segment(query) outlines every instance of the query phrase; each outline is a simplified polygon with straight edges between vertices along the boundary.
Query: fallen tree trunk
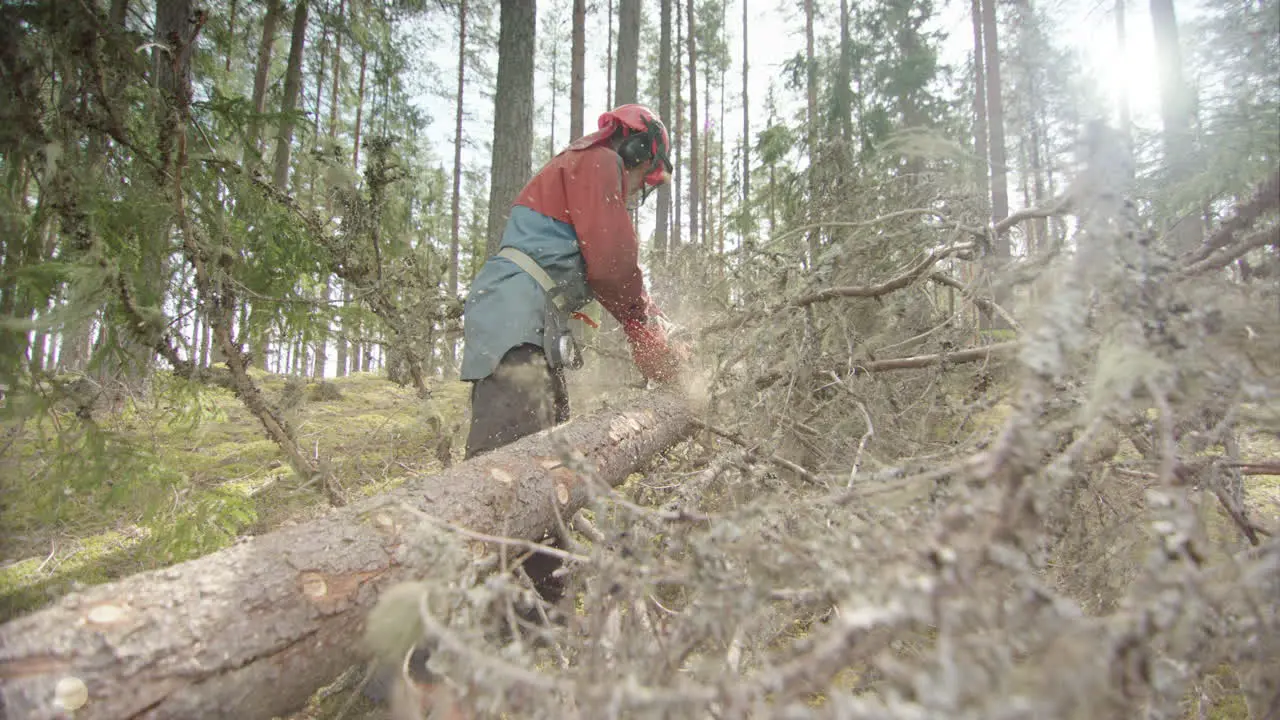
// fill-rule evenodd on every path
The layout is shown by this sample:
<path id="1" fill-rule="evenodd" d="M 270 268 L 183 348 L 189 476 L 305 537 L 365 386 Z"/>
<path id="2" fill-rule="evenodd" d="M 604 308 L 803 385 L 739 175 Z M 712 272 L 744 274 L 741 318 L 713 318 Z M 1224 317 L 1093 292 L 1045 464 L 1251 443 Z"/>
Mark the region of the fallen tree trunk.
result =
<path id="1" fill-rule="evenodd" d="M 650 458 L 681 439 L 692 428 L 692 414 L 680 398 L 657 391 L 623 409 L 599 411 L 408 484 L 392 492 L 333 512 L 322 519 L 264 535 L 213 554 L 165 569 L 143 573 L 63 598 L 52 606 L 0 626 L 0 716 L 27 719 L 69 717 L 73 706 L 75 718 L 270 718 L 301 707 L 314 691 L 360 660 L 358 641 L 366 615 L 383 589 L 399 581 L 423 578 L 444 581 L 427 557 L 411 548 L 414 510 L 471 530 L 536 540 L 554 525 L 557 511 L 567 521 L 590 498 L 589 480 L 559 463 L 564 451 L 573 453 L 601 480 L 616 486 Z M 87 689 L 87 701 L 76 702 Z"/>

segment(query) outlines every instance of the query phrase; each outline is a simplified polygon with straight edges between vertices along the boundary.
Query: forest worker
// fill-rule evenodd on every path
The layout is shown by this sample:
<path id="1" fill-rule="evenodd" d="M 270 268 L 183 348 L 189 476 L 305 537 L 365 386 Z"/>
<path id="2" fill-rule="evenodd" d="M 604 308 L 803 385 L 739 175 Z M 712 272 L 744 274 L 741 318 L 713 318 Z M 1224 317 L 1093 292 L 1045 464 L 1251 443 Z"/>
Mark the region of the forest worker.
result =
<path id="1" fill-rule="evenodd" d="M 638 238 L 628 210 L 628 200 L 639 195 L 642 203 L 650 189 L 670 180 L 669 134 L 658 116 L 640 104 L 624 104 L 599 116 L 598 130 L 575 141 L 546 164 L 515 197 L 498 252 L 486 261 L 474 281 L 464 307 L 464 345 L 460 379 L 472 382 L 471 421 L 465 456 L 470 458 L 567 420 L 570 412 L 564 369 L 581 367 L 581 357 L 568 323 L 571 316 L 588 319 L 577 311 L 594 298 L 617 319 L 626 335 L 635 364 L 646 378 L 666 384 L 677 379 L 685 350 L 671 346 L 658 319 L 662 315 L 647 294 L 638 261 Z M 524 566 L 545 599 L 554 604 L 562 597 L 561 581 L 550 576 L 560 563 L 546 554 L 534 554 Z"/>
<path id="2" fill-rule="evenodd" d="M 647 295 L 638 261 L 638 239 L 628 211 L 628 200 L 640 194 L 641 203 L 651 189 L 670 180 L 669 135 L 661 120 L 643 105 L 625 104 L 599 116 L 597 131 L 575 141 L 546 164 L 515 198 L 497 255 L 488 259 L 473 282 L 464 310 L 464 345 L 460 379 L 472 382 L 472 416 L 465 457 L 486 452 L 568 419 L 569 407 L 564 370 L 581 366 L 579 350 L 567 324 L 570 316 L 590 321 L 578 311 L 594 297 L 623 326 L 637 368 L 646 378 L 665 383 L 676 379 L 685 351 L 670 346 L 658 318 L 662 315 Z"/>
<path id="3" fill-rule="evenodd" d="M 464 307 L 464 346 L 460 379 L 471 382 L 471 424 L 465 453 L 468 459 L 569 419 L 565 369 L 580 367 L 580 355 L 568 327 L 569 318 L 594 298 L 621 323 L 638 368 L 645 377 L 664 384 L 675 381 L 683 363 L 685 349 L 671 346 L 658 319 L 662 315 L 647 295 L 638 262 L 638 239 L 628 211 L 628 200 L 670 180 L 669 136 L 661 120 L 643 105 L 626 104 L 600 115 L 597 131 L 570 144 L 531 179 L 514 200 L 498 253 L 488 259 L 474 280 Z M 551 575 L 561 562 L 544 554 L 533 554 L 523 565 L 544 600 L 554 604 L 563 597 L 563 581 Z M 414 682 L 422 698 L 440 698 L 440 690 L 424 667 L 431 649 L 416 645 L 406 657 L 401 671 Z M 383 701 L 391 692 L 391 668 L 383 667 L 366 686 L 363 694 Z"/>

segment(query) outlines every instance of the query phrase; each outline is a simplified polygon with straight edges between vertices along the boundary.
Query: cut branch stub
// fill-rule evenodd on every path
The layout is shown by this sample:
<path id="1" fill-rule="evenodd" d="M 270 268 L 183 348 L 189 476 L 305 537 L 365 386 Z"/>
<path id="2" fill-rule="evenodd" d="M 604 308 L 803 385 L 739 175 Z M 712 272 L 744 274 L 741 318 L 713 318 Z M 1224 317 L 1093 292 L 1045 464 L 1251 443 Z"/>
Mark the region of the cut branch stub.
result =
<path id="1" fill-rule="evenodd" d="M 602 410 L 470 460 L 438 474 L 413 480 L 395 491 L 336 511 L 321 519 L 254 538 L 221 551 L 165 569 L 139 574 L 62 598 L 54 605 L 0 626 L 0 705 L 10 718 L 61 718 L 75 705 L 75 718 L 271 718 L 301 707 L 311 694 L 361 658 L 358 642 L 366 615 L 384 589 L 404 580 L 451 581 L 430 550 L 413 544 L 414 520 L 402 510 L 407 507 L 448 523 L 480 532 L 537 540 L 556 525 L 555 512 L 568 519 L 587 501 L 591 488 L 583 473 L 616 486 L 654 455 L 680 440 L 692 428 L 692 415 L 681 398 L 655 391 L 624 410 Z M 566 449 L 573 457 L 572 467 L 559 461 Z"/>

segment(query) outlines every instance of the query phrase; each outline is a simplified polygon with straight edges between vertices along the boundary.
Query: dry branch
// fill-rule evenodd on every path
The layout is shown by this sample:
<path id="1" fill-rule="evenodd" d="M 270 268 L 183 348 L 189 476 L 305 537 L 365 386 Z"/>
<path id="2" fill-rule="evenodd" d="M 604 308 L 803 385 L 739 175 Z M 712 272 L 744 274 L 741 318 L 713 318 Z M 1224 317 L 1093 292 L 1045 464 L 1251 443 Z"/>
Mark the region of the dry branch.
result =
<path id="1" fill-rule="evenodd" d="M 843 297 L 868 298 L 877 298 L 910 286 L 940 261 L 954 255 L 972 251 L 974 247 L 973 243 L 963 242 L 935 248 L 910 267 L 889 280 L 877 284 L 862 286 L 842 286 L 823 289 L 800 296 L 758 313 L 741 313 L 736 317 L 711 324 L 702 330 L 703 335 L 740 328 L 752 319 L 767 318 L 789 309 L 802 308 L 816 303 Z"/>
<path id="2" fill-rule="evenodd" d="M 777 466 L 792 472 L 809 483 L 821 486 L 822 482 L 818 477 L 803 467 L 791 461 L 774 454 L 765 455 L 758 450 L 757 446 L 739 435 L 723 429 L 704 423 L 698 420 L 693 420 L 695 427 L 708 431 L 740 446 L 746 449 L 748 458 L 753 459 L 762 458 Z"/>
<path id="3" fill-rule="evenodd" d="M 1021 344 L 1011 341 L 953 352 L 877 360 L 858 364 L 853 368 L 851 376 L 894 370 L 922 368 L 945 363 L 964 363 L 984 360 L 993 354 L 1016 350 Z M 757 378 L 755 384 L 757 389 L 765 389 L 780 380 L 786 374 L 781 370 L 776 370 Z"/>
<path id="4" fill-rule="evenodd" d="M 903 288 L 907 287 L 924 275 L 926 271 L 940 261 L 953 254 L 971 249 L 973 245 L 966 243 L 959 243 L 933 250 L 909 269 L 888 281 L 868 286 L 852 286 L 828 288 L 796 298 L 789 304 L 794 307 L 804 307 L 817 302 L 843 297 L 873 298 L 882 296 Z"/>
<path id="5" fill-rule="evenodd" d="M 691 430 L 691 415 L 681 398 L 654 392 L 625 409 L 599 411 L 364 502 L 338 510 L 316 521 L 264 535 L 208 556 L 64 597 L 55 605 L 0 626 L 0 702 L 9 716 L 35 719 L 66 717 L 54 704 L 57 689 L 85 685 L 89 700 L 75 714 L 76 718 L 270 718 L 300 707 L 314 691 L 360 660 L 357 642 L 365 617 L 382 590 L 403 580 L 429 578 L 431 582 L 449 582 L 431 556 L 412 542 L 418 513 L 477 532 L 536 540 L 556 523 L 555 513 L 571 516 L 592 495 L 589 480 L 560 462 L 567 451 L 597 478 L 614 485 Z"/>
<path id="6" fill-rule="evenodd" d="M 1280 247 L 1280 225 L 1276 225 L 1268 229 L 1256 232 L 1240 241 L 1212 252 L 1204 259 L 1184 265 L 1180 275 L 1185 278 L 1225 267 L 1252 250 L 1267 246 L 1275 246 Z"/>
<path id="7" fill-rule="evenodd" d="M 1061 215 L 1070 211 L 1075 203 L 1070 193 L 1066 193 L 1042 206 L 1024 209 L 1014 213 L 1003 219 L 992 227 L 993 234 L 1000 235 L 1006 233 L 1016 225 L 1027 220 L 1051 217 Z"/>
<path id="8" fill-rule="evenodd" d="M 1186 258 L 1184 265 L 1191 266 L 1206 260 L 1216 251 L 1233 243 L 1237 232 L 1253 226 L 1259 218 L 1269 210 L 1280 208 L 1280 169 L 1277 169 L 1267 180 L 1259 184 L 1253 197 L 1247 202 L 1238 204 L 1232 217 L 1222 223 L 1216 232 L 1199 248 Z"/>
<path id="9" fill-rule="evenodd" d="M 1005 320 L 1014 331 L 1021 331 L 1021 325 L 1009 312 L 989 298 L 979 296 L 968 286 L 948 274 L 941 272 L 934 272 L 929 275 L 929 280 L 938 284 L 954 289 L 958 291 L 980 309 L 992 315 L 998 315 Z"/>

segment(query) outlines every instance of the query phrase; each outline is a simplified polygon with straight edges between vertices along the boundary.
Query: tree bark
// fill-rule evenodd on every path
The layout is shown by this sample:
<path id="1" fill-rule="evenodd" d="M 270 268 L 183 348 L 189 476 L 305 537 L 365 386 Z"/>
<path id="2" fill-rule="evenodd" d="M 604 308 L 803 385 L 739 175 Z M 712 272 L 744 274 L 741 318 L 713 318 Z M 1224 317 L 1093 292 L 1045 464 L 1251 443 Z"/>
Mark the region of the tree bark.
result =
<path id="1" fill-rule="evenodd" d="M 1131 109 L 1129 95 L 1126 88 L 1121 88 L 1117 100 L 1119 107 L 1119 119 L 1120 129 L 1125 142 L 1126 151 L 1132 154 L 1132 130 Z M 1127 46 L 1126 17 L 1125 0 L 1115 0 L 1115 18 L 1116 40 L 1118 53 L 1121 58 L 1125 57 Z"/>
<path id="2" fill-rule="evenodd" d="M 282 192 L 288 192 L 288 186 L 291 152 L 294 128 L 294 120 L 290 117 L 295 110 L 301 88 L 302 63 L 305 41 L 309 0 L 298 0 L 295 9 L 282 103 L 282 118 L 277 138 L 277 144 L 273 182 Z"/>
<path id="3" fill-rule="evenodd" d="M 1191 107 L 1182 71 L 1177 22 L 1172 0 L 1151 0 L 1150 8 L 1157 54 L 1161 99 L 1161 113 L 1166 160 L 1170 164 L 1175 166 L 1184 160 L 1190 149 Z"/>
<path id="4" fill-rule="evenodd" d="M 986 100 L 990 166 L 991 170 L 991 221 L 995 223 L 1008 217 L 1008 167 L 1004 131 L 1004 120 L 997 23 L 996 19 L 995 0 L 981 0 Z M 996 263 L 1006 262 L 1011 254 L 1010 242 L 1007 234 L 997 234 L 992 241 L 991 254 Z M 1002 319 L 982 314 L 979 319 L 981 329 L 999 328 L 1006 329 Z M 997 283 L 995 290 L 996 302 L 1003 306 L 1007 305 L 1008 287 Z"/>
<path id="5" fill-rule="evenodd" d="M 683 29 L 683 4 L 678 0 L 674 0 L 676 15 L 675 37 L 676 55 L 677 60 L 674 64 L 674 134 L 672 138 L 672 150 L 673 176 L 672 180 L 673 212 L 672 235 L 669 244 L 670 251 L 674 251 L 681 244 L 682 230 L 682 196 L 683 132 L 683 121 L 684 109 L 682 91 L 683 80 L 682 73 L 682 63 L 678 61 Z"/>
<path id="6" fill-rule="evenodd" d="M 585 40 L 586 0 L 573 0 L 573 14 L 571 64 L 571 75 L 570 142 L 579 139 L 584 133 L 585 97 Z"/>
<path id="7" fill-rule="evenodd" d="M 614 107 L 615 90 L 614 81 L 614 45 L 613 25 L 614 19 L 614 5 L 613 0 L 608 0 L 607 7 L 607 19 L 606 23 L 607 35 L 606 76 L 606 106 L 610 108 Z"/>
<path id="8" fill-rule="evenodd" d="M 620 0 L 618 7 L 619 22 L 614 105 L 628 104 L 637 102 L 638 90 L 638 70 L 641 0 Z"/>
<path id="9" fill-rule="evenodd" d="M 237 5 L 236 0 L 230 0 L 229 4 L 228 21 L 228 42 L 226 52 L 224 68 L 224 72 L 230 72 L 233 50 L 235 47 L 235 29 Z"/>
<path id="10" fill-rule="evenodd" d="M 853 138 L 853 100 L 852 81 L 854 58 L 854 52 L 850 29 L 850 14 L 847 0 L 840 0 L 840 27 L 839 58 L 836 85 L 832 92 L 836 115 L 835 120 L 842 139 L 847 147 L 851 147 Z"/>
<path id="11" fill-rule="evenodd" d="M 719 82 L 719 88 L 717 138 L 717 206 L 715 216 L 715 236 L 718 252 L 723 254 L 725 238 L 724 205 L 724 191 L 726 183 L 725 166 L 725 148 L 728 135 L 725 122 L 726 105 L 725 98 L 725 90 L 728 64 L 727 62 L 720 65 Z M 721 5 L 721 27 L 723 33 L 726 27 L 725 6 Z"/>
<path id="12" fill-rule="evenodd" d="M 455 113 L 454 162 L 452 182 L 451 209 L 450 260 L 447 279 L 449 298 L 456 298 L 458 294 L 460 253 L 461 191 L 465 77 L 467 29 L 467 0 L 462 0 L 459 4 L 459 19 L 457 89 Z M 450 377 L 456 356 L 456 342 L 452 339 L 447 339 L 449 368 Z"/>
<path id="13" fill-rule="evenodd" d="M 561 441 L 585 459 L 599 480 L 616 486 L 655 454 L 683 438 L 692 427 L 692 414 L 679 397 L 656 391 L 622 410 L 604 410 L 570 421 L 548 434 L 535 435 L 311 522 L 263 535 L 215 553 L 165 569 L 140 574 L 65 597 L 56 604 L 0 626 L 0 700 L 11 716 L 39 720 L 66 717 L 50 702 L 59 683 L 84 682 L 90 696 L 75 718 L 271 718 L 301 707 L 314 691 L 361 659 L 358 642 L 365 618 L 381 591 L 403 580 L 427 578 L 444 583 L 426 552 L 410 552 L 418 519 L 405 508 L 482 533 L 537 539 L 555 526 L 556 512 L 568 519 L 593 495 L 589 480 L 559 464 Z"/>
<path id="14" fill-rule="evenodd" d="M 281 10 L 281 0 L 266 0 L 267 6 L 257 57 L 257 65 L 255 72 L 253 95 L 254 116 L 250 120 L 247 132 L 245 152 L 243 163 L 247 169 L 253 168 L 259 160 L 259 151 L 260 117 L 266 111 L 266 89 L 270 73 L 271 57 L 275 39 L 276 27 Z"/>
<path id="15" fill-rule="evenodd" d="M 984 66 L 986 77 L 987 118 L 989 133 L 989 147 L 992 177 L 992 222 L 998 222 L 1008 216 L 1007 164 L 1004 131 L 1004 122 L 998 40 L 998 30 L 995 11 L 995 0 L 981 0 L 983 32 Z M 1007 238 L 1003 240 L 997 238 L 995 252 L 998 257 L 1009 257 L 1009 247 Z"/>
<path id="16" fill-rule="evenodd" d="M 353 142 L 352 169 L 354 173 L 359 173 L 359 160 L 363 113 L 363 107 L 366 89 L 367 54 L 367 50 L 362 47 L 360 58 L 360 70 L 359 74 Z"/>
<path id="17" fill-rule="evenodd" d="M 687 27 L 686 31 L 690 93 L 690 111 L 689 216 L 690 229 L 689 234 L 689 242 L 694 245 L 700 242 L 699 227 L 699 166 L 698 125 L 697 61 L 694 1 L 688 0 L 686 12 Z"/>
<path id="18" fill-rule="evenodd" d="M 982 17 L 980 0 L 971 0 L 971 14 L 973 27 L 975 88 L 974 104 L 975 122 L 974 130 L 975 152 L 978 161 L 981 165 L 981 171 L 977 173 L 982 196 L 984 203 L 989 199 L 990 187 L 989 177 L 990 169 L 990 161 L 988 150 L 986 100 L 986 82 L 984 64 L 984 46 L 982 34 Z"/>
<path id="19" fill-rule="evenodd" d="M 809 199 L 808 206 L 810 223 L 814 220 L 813 212 L 816 199 L 816 173 L 818 136 L 817 132 L 818 114 L 817 98 L 818 94 L 818 79 L 814 45 L 814 9 L 812 0 L 805 0 L 804 5 L 805 18 L 807 110 L 806 123 L 809 166 L 808 171 L 808 181 Z M 820 237 L 817 231 L 811 229 L 807 234 L 810 268 L 816 263 L 820 241 Z"/>
<path id="20" fill-rule="evenodd" d="M 502 0 L 500 18 L 499 57 L 496 84 L 490 191 L 486 252 L 490 256 L 497 252 L 513 200 L 531 176 L 533 121 L 534 64 L 536 43 L 536 0 Z"/>
<path id="21" fill-rule="evenodd" d="M 350 327 L 347 319 L 340 319 L 339 332 L 337 339 L 335 353 L 335 377 L 345 377 L 348 373 L 348 348 Z M 343 309 L 351 304 L 351 294 L 347 283 L 340 281 Z"/>
<path id="22" fill-rule="evenodd" d="M 342 42 L 344 33 L 345 11 L 345 0 L 340 0 L 334 35 L 335 35 L 334 61 L 328 128 L 328 134 L 331 141 L 337 138 L 339 91 L 343 72 L 342 55 Z"/>
<path id="23" fill-rule="evenodd" d="M 672 41 L 672 0 L 661 0 L 660 11 L 660 40 L 658 78 L 659 92 L 659 115 L 670 128 L 672 107 L 671 91 L 672 91 L 671 63 Z M 670 183 L 666 183 L 659 187 L 657 193 L 656 224 L 654 240 L 654 252 L 659 257 L 664 256 L 667 250 L 672 194 Z"/>
<path id="24" fill-rule="evenodd" d="M 743 120 L 742 161 L 742 206 L 741 211 L 744 215 L 745 219 L 743 230 L 744 236 L 752 224 L 752 214 L 750 188 L 751 173 L 750 152 L 751 148 L 749 86 L 749 26 L 748 3 L 743 0 L 742 7 L 742 98 Z"/>
<path id="25" fill-rule="evenodd" d="M 1192 123 L 1195 113 L 1195 100 L 1183 74 L 1176 16 L 1172 0 L 1151 0 L 1150 7 L 1157 57 L 1157 66 L 1160 88 L 1165 171 L 1168 181 L 1175 183 L 1185 180 L 1193 171 L 1192 165 L 1194 146 Z M 1197 212 L 1188 212 L 1176 221 L 1173 231 L 1167 235 L 1175 252 L 1188 252 L 1193 250 L 1203 241 L 1204 229 L 1203 217 Z"/>
<path id="26" fill-rule="evenodd" d="M 712 139 L 714 135 L 711 124 L 711 80 L 712 76 L 710 58 L 706 57 L 704 61 L 703 74 L 703 109 L 704 113 L 703 126 L 706 132 L 703 134 L 701 146 L 702 167 L 700 176 L 701 180 L 700 186 L 701 194 L 700 205 L 702 214 L 700 244 L 705 248 L 710 249 L 710 180 Z M 718 127 L 714 132 L 718 132 Z"/>

